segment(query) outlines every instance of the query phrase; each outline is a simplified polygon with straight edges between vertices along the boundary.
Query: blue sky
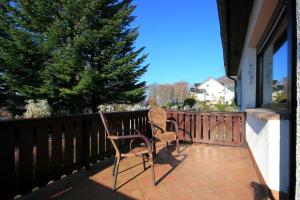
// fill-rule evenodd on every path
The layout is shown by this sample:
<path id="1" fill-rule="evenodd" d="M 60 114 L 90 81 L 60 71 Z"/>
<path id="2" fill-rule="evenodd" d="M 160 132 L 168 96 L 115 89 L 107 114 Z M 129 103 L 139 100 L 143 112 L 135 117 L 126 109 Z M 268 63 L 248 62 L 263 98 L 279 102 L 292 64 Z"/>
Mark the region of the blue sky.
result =
<path id="1" fill-rule="evenodd" d="M 283 83 L 284 78 L 287 78 L 287 73 L 288 66 L 287 68 L 288 62 L 287 64 L 288 50 L 287 43 L 286 41 L 274 55 L 273 58 L 273 80 L 277 80 Z"/>
<path id="2" fill-rule="evenodd" d="M 179 81 L 186 81 L 190 83 L 201 82 L 210 76 L 217 77 L 224 75 L 223 58 L 218 15 L 217 9 L 216 0 L 203 1 L 197 0 L 187 0 L 183 1 L 175 0 L 133 0 L 137 7 L 134 13 L 137 17 L 132 26 L 140 26 L 139 30 L 140 34 L 136 42 L 136 47 L 146 46 L 144 53 L 150 53 L 145 63 L 149 63 L 150 65 L 148 70 L 141 80 L 147 82 L 147 84 L 155 83 L 173 83 Z"/>

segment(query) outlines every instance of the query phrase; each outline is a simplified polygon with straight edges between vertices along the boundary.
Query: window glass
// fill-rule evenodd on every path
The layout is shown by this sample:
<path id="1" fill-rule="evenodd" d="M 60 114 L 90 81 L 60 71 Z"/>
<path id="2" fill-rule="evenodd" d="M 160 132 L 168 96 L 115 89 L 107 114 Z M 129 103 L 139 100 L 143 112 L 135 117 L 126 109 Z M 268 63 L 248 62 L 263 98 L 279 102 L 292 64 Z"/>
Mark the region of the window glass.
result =
<path id="1" fill-rule="evenodd" d="M 274 108 L 282 109 L 286 109 L 288 81 L 287 80 L 288 69 L 287 50 L 288 52 L 287 43 L 287 38 L 286 29 L 283 30 L 277 33 L 277 34 L 269 45 L 264 51 L 262 56 L 262 60 L 259 60 L 259 64 L 262 68 L 262 105 L 269 105 Z"/>

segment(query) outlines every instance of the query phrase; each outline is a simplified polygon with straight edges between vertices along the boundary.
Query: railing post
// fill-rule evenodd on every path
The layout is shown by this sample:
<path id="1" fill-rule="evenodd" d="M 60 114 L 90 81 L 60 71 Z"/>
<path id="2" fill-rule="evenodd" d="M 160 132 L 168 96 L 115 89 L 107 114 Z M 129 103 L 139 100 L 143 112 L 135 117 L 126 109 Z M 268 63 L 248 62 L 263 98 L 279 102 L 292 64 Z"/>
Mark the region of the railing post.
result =
<path id="1" fill-rule="evenodd" d="M 82 119 L 82 142 L 81 146 L 82 154 L 81 152 L 82 157 L 81 161 L 82 165 L 87 169 L 85 170 L 89 170 L 90 166 L 89 165 L 89 141 L 88 126 L 87 122 L 89 122 L 85 119 Z"/>

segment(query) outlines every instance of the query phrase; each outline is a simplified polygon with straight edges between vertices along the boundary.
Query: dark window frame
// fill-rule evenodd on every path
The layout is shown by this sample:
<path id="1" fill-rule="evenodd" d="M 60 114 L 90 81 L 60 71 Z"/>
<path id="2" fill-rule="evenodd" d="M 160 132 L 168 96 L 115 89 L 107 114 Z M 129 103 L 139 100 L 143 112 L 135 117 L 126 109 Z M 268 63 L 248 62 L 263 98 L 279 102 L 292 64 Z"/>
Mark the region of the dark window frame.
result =
<path id="1" fill-rule="evenodd" d="M 256 74 L 256 107 L 261 107 L 271 109 L 276 111 L 280 111 L 289 112 L 289 101 L 287 98 L 287 103 L 272 103 L 264 104 L 263 101 L 263 55 L 265 51 L 273 41 L 277 37 L 279 32 L 281 31 L 283 26 L 286 26 L 286 30 L 284 32 L 288 30 L 288 16 L 286 3 L 283 1 L 279 1 L 272 16 L 270 21 L 257 46 L 256 65 L 257 63 Z M 286 79 L 291 80 L 290 73 L 289 72 Z M 287 71 L 290 72 L 290 66 L 287 62 L 287 67 L 288 67 Z M 287 35 L 288 49 L 289 47 L 289 35 Z M 288 93 L 290 93 L 290 87 L 288 84 Z M 287 58 L 288 60 L 289 54 Z"/>

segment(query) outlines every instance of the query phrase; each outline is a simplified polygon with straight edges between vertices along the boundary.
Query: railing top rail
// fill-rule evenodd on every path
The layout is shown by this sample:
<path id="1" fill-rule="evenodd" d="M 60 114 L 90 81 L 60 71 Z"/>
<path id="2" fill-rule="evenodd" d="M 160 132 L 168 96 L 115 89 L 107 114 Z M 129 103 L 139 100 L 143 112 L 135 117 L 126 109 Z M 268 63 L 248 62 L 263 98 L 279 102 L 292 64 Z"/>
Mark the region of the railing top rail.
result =
<path id="1" fill-rule="evenodd" d="M 65 121 L 78 120 L 84 118 L 82 119 L 87 119 L 99 116 L 99 113 L 92 113 L 94 114 L 89 114 L 73 115 L 59 116 L 55 117 L 37 118 L 28 118 L 14 119 L 0 120 L 0 126 L 1 124 L 20 123 L 44 123 L 52 123 L 61 122 L 62 118 Z M 109 115 L 107 116 L 120 116 L 120 117 L 124 116 L 128 116 L 144 114 L 148 112 L 148 110 L 142 110 L 140 111 L 136 111 L 116 112 L 105 112 Z"/>
<path id="2" fill-rule="evenodd" d="M 177 113 L 184 114 L 189 113 L 193 114 L 200 113 L 202 115 L 231 115 L 229 116 L 236 115 L 243 115 L 246 113 L 242 111 L 238 112 L 208 112 L 192 111 L 183 111 L 169 110 L 165 110 L 169 113 Z"/>

